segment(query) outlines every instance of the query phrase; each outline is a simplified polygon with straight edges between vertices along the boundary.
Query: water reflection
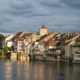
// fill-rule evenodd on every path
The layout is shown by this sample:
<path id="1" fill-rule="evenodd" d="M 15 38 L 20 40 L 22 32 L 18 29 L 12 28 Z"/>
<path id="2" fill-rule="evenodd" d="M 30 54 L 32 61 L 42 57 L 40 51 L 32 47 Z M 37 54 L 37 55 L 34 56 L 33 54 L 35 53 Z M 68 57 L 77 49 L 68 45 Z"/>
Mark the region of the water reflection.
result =
<path id="1" fill-rule="evenodd" d="M 15 61 L 0 59 L 0 80 L 80 80 L 80 64 L 76 64 L 70 65 L 66 63 L 61 63 L 59 62 L 55 63 L 57 62 L 52 62 L 38 61 L 32 62 L 34 61 Z"/>

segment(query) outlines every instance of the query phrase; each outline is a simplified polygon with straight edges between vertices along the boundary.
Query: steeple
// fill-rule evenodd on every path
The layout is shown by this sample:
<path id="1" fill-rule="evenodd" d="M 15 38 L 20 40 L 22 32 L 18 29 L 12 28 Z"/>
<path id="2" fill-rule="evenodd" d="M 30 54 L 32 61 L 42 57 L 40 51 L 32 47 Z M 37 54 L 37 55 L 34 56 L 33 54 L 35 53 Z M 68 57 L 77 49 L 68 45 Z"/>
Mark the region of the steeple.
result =
<path id="1" fill-rule="evenodd" d="M 43 24 L 41 28 L 47 29 Z"/>

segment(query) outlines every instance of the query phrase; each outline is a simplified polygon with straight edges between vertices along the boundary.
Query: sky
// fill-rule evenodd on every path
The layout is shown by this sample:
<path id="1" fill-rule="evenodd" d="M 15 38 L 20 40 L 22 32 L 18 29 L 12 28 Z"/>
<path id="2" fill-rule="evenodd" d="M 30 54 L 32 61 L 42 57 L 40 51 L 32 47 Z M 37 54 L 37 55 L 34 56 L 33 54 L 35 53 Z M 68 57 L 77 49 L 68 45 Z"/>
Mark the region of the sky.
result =
<path id="1" fill-rule="evenodd" d="M 39 28 L 43 25 L 44 25 L 48 28 L 48 32 L 55 31 L 59 32 L 60 33 L 78 32 L 80 32 L 80 0 L 0 0 L 0 33 L 7 34 L 16 34 L 16 33 L 21 31 L 28 32 L 35 32 L 35 33 L 39 31 Z"/>

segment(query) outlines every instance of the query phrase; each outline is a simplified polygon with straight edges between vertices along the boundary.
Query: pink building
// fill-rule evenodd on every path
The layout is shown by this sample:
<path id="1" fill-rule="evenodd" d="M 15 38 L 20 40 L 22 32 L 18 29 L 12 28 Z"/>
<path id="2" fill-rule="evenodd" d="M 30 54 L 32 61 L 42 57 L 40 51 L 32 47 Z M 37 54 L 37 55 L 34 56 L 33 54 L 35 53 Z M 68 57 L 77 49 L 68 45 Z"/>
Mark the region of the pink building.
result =
<path id="1" fill-rule="evenodd" d="M 40 34 L 40 36 L 43 36 L 48 33 L 47 30 L 47 29 L 43 24 L 42 26 L 39 30 Z"/>

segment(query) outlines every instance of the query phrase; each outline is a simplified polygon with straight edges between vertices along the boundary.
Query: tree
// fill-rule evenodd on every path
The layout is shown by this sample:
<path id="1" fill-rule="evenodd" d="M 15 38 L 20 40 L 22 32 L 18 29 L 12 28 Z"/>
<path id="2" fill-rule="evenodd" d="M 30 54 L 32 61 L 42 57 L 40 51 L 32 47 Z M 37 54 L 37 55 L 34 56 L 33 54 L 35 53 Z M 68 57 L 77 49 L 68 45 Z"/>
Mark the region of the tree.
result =
<path id="1" fill-rule="evenodd" d="M 4 54 L 8 54 L 7 53 L 9 49 L 7 46 L 4 48 Z"/>
<path id="2" fill-rule="evenodd" d="M 10 46 L 12 47 L 9 47 L 9 51 L 14 51 L 14 46 Z"/>
<path id="3" fill-rule="evenodd" d="M 2 41 L 5 37 L 3 34 L 0 34 L 0 41 Z"/>

